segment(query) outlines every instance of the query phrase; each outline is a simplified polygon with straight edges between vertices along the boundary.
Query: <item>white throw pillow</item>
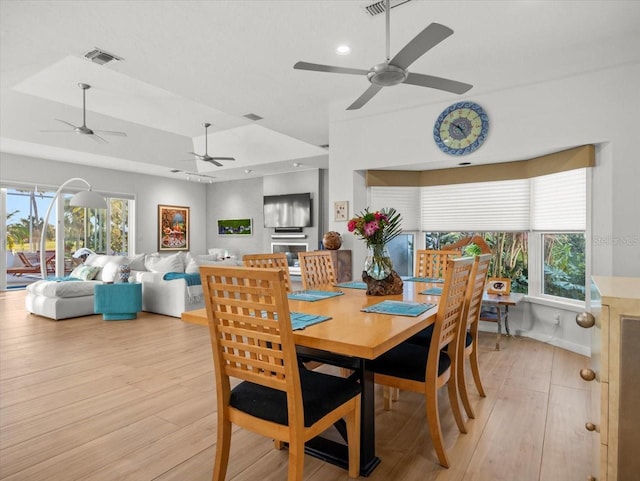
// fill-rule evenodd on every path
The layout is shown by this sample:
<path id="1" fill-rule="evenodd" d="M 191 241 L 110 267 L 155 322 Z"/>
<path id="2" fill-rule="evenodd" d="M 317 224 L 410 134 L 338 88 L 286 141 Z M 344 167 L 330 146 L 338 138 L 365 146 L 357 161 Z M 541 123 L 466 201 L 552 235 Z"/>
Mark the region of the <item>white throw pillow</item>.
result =
<path id="1" fill-rule="evenodd" d="M 185 268 L 185 273 L 192 274 L 199 274 L 199 267 L 203 265 L 208 265 L 219 264 L 220 261 L 218 260 L 216 255 L 198 255 L 196 256 L 188 256 L 188 262 Z"/>
<path id="2" fill-rule="evenodd" d="M 208 249 L 208 254 L 216 256 L 216 259 L 221 259 L 225 257 L 227 253 L 227 250 L 223 248 L 212 248 Z"/>
<path id="3" fill-rule="evenodd" d="M 143 253 L 131 256 L 129 264 L 132 271 L 142 271 L 146 270 L 144 265 L 145 261 L 145 254 Z"/>
<path id="4" fill-rule="evenodd" d="M 165 256 L 154 254 L 145 256 L 145 268 L 152 272 L 165 273 L 172 272 L 185 273 L 184 257 L 182 253 L 178 252 L 176 254 Z"/>

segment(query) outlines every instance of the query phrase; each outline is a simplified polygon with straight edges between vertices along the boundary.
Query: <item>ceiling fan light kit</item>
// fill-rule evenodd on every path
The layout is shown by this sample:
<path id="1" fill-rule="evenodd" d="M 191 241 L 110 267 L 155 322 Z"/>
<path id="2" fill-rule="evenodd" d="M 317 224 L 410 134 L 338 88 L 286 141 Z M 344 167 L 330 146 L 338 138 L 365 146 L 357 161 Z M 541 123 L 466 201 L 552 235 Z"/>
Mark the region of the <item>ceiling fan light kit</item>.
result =
<path id="1" fill-rule="evenodd" d="M 359 109 L 375 96 L 382 88 L 397 85 L 403 83 L 436 89 L 458 94 L 464 93 L 471 89 L 472 85 L 444 78 L 408 72 L 407 68 L 429 50 L 453 34 L 453 30 L 443 25 L 436 23 L 432 23 L 416 36 L 391 59 L 390 54 L 390 16 L 391 4 L 390 0 L 386 0 L 385 8 L 386 18 L 386 61 L 378 64 L 367 70 L 323 65 L 304 62 L 298 62 L 294 65 L 294 69 L 333 73 L 338 73 L 356 75 L 366 75 L 371 85 L 358 99 L 349 106 L 347 110 Z"/>

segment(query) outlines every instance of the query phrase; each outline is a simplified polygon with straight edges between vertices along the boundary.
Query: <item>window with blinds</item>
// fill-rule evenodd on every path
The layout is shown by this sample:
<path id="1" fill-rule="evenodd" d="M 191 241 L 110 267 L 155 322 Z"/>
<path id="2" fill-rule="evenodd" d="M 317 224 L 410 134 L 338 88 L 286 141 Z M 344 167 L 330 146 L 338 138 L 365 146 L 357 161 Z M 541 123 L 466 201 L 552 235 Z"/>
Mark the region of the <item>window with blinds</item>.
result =
<path id="1" fill-rule="evenodd" d="M 526 179 L 418 187 L 370 187 L 370 208 L 395 207 L 403 216 L 403 229 L 436 232 L 479 231 L 580 231 L 586 228 L 586 169 L 583 168 Z"/>
<path id="2" fill-rule="evenodd" d="M 586 184 L 586 169 L 578 169 L 537 177 L 531 179 L 531 230 L 538 231 L 584 231 L 586 227 L 586 205 L 587 201 Z"/>
<path id="3" fill-rule="evenodd" d="M 372 210 L 379 210 L 386 207 L 394 207 L 402 216 L 402 229 L 405 231 L 415 231 L 420 230 L 420 187 L 370 187 L 370 201 L 369 205 Z"/>

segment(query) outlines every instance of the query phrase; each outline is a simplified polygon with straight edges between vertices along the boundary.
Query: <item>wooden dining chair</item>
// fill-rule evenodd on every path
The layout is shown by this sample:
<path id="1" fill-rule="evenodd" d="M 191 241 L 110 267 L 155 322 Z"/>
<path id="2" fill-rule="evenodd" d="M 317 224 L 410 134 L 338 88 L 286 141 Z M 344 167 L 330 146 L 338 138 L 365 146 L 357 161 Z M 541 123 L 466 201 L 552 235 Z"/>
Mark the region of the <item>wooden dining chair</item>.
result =
<path id="1" fill-rule="evenodd" d="M 446 272 L 447 262 L 450 259 L 456 258 L 461 256 L 461 252 L 457 250 L 436 250 L 426 249 L 426 250 L 416 250 L 416 259 L 414 273 L 414 277 L 435 278 L 444 278 Z M 389 410 L 391 406 L 391 401 L 397 401 L 399 398 L 399 390 L 394 388 L 383 387 L 384 399 L 384 404 L 385 410 Z M 427 332 L 430 340 L 431 328 Z"/>
<path id="2" fill-rule="evenodd" d="M 336 283 L 336 276 L 332 258 L 329 251 L 307 251 L 298 253 L 301 275 L 302 285 L 303 289 L 311 289 L 323 285 L 332 285 Z"/>
<path id="3" fill-rule="evenodd" d="M 470 366 L 475 385 L 481 397 L 486 397 L 480 375 L 478 359 L 478 337 L 479 321 L 485 285 L 492 256 L 491 254 L 483 254 L 476 257 L 470 276 L 462 318 L 462 334 L 459 338 L 457 370 L 457 380 L 459 393 L 465 410 L 469 418 L 476 418 L 469 399 L 465 375 L 465 360 L 469 358 Z"/>
<path id="4" fill-rule="evenodd" d="M 244 267 L 265 268 L 278 268 L 283 270 L 284 274 L 284 281 L 287 292 L 291 292 L 291 283 L 287 257 L 285 253 L 267 253 L 263 254 L 247 254 L 242 257 Z"/>
<path id="5" fill-rule="evenodd" d="M 430 345 L 427 346 L 406 341 L 372 361 L 369 366 L 374 372 L 374 381 L 381 385 L 420 393 L 425 395 L 426 412 L 427 422 L 439 463 L 444 467 L 449 467 L 450 463 L 444 446 L 438 406 L 438 389 L 446 384 L 452 411 L 457 425 L 461 432 L 466 432 L 459 400 L 456 379 L 458 356 L 457 352 L 465 297 L 474 259 L 469 257 L 448 260 L 443 288 L 439 304 Z"/>
<path id="6" fill-rule="evenodd" d="M 305 442 L 321 433 L 343 418 L 346 422 L 349 461 L 348 472 L 351 478 L 359 477 L 361 388 L 357 381 L 299 368 L 296 355 L 283 270 L 274 268 L 263 268 L 201 266 L 200 269 L 214 363 L 217 405 L 217 439 L 213 481 L 224 481 L 229 460 L 232 424 L 278 441 L 289 443 L 288 481 L 302 481 L 303 475 Z M 231 377 L 242 381 L 231 390 Z"/>
<path id="7" fill-rule="evenodd" d="M 456 258 L 461 256 L 461 252 L 456 250 L 416 250 L 416 259 L 414 272 L 414 276 L 417 277 L 444 278 L 446 272 L 447 262 L 450 259 Z"/>

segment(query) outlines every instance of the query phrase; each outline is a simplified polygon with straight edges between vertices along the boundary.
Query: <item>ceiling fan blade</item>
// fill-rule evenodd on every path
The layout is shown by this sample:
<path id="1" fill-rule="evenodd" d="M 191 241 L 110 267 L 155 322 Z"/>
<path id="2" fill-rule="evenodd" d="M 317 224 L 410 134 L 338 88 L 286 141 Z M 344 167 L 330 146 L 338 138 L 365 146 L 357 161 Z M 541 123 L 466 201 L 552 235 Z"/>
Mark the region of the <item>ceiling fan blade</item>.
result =
<path id="1" fill-rule="evenodd" d="M 204 158 L 204 155 L 198 154 L 194 152 L 188 152 L 188 154 L 194 155 L 196 157 L 201 160 Z"/>
<path id="2" fill-rule="evenodd" d="M 299 61 L 295 64 L 293 68 L 297 69 L 315 71 L 322 72 L 337 73 L 359 75 L 367 75 L 368 71 L 369 70 L 351 68 L 339 67 L 317 64 Z"/>
<path id="3" fill-rule="evenodd" d="M 208 158 L 210 159 L 202 159 L 206 162 L 209 162 L 219 167 L 221 167 L 224 165 L 219 162 L 218 162 L 212 158 Z"/>
<path id="4" fill-rule="evenodd" d="M 215 156 L 217 157 L 211 157 L 211 159 L 218 160 L 230 161 L 234 161 L 237 159 L 230 157 L 219 157 Z"/>
<path id="5" fill-rule="evenodd" d="M 353 110 L 361 108 L 364 105 L 375 95 L 382 89 L 382 86 L 372 84 L 360 97 L 347 108 L 347 110 Z"/>
<path id="6" fill-rule="evenodd" d="M 90 138 L 95 141 L 99 143 L 108 143 L 105 139 L 94 133 L 94 134 L 85 135 L 85 136 Z"/>
<path id="7" fill-rule="evenodd" d="M 94 130 L 94 132 L 98 132 L 102 134 L 116 136 L 127 137 L 127 134 L 123 132 L 116 131 L 98 130 Z"/>
<path id="8" fill-rule="evenodd" d="M 429 75 L 409 73 L 407 77 L 403 83 L 419 86 L 432 88 L 458 94 L 462 94 L 470 90 L 473 86 L 469 84 L 448 79 Z"/>
<path id="9" fill-rule="evenodd" d="M 40 130 L 40 132 L 47 132 L 64 133 L 76 133 L 75 131 L 71 130 Z"/>
<path id="10" fill-rule="evenodd" d="M 73 129 L 80 128 L 66 121 L 59 119 L 54 119 L 69 126 L 73 128 Z"/>
<path id="11" fill-rule="evenodd" d="M 443 25 L 436 23 L 431 23 L 402 49 L 394 57 L 389 63 L 393 65 L 405 69 L 429 50 L 454 33 L 452 29 Z"/>

